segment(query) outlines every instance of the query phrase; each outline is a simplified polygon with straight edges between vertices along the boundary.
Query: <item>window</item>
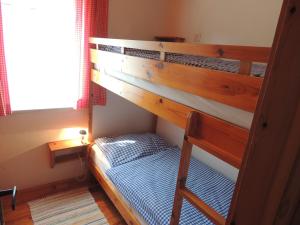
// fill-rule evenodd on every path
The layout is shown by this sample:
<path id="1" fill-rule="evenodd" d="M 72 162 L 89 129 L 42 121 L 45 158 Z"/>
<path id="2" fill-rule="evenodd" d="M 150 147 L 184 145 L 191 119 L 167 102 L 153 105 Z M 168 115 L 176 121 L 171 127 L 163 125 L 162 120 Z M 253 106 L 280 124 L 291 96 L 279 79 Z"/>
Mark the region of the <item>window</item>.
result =
<path id="1" fill-rule="evenodd" d="M 24 110 L 75 107 L 77 99 L 79 98 L 80 70 L 80 46 L 76 38 L 76 8 L 74 0 L 1 0 L 2 9 L 5 51 L 12 111 Z"/>

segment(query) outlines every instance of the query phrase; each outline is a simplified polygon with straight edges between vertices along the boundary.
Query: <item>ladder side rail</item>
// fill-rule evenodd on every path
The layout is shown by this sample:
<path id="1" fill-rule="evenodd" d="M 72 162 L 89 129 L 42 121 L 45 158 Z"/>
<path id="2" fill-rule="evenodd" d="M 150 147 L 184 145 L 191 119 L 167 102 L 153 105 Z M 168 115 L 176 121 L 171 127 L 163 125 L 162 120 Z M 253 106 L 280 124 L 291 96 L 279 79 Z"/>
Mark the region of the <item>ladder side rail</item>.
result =
<path id="1" fill-rule="evenodd" d="M 178 174 L 174 199 L 173 207 L 170 225 L 175 225 L 179 224 L 180 217 L 183 200 L 183 196 L 181 193 L 181 189 L 185 187 L 186 182 L 190 163 L 190 159 L 193 145 L 186 140 L 184 140 L 183 147 L 182 146 L 181 156 Z"/>

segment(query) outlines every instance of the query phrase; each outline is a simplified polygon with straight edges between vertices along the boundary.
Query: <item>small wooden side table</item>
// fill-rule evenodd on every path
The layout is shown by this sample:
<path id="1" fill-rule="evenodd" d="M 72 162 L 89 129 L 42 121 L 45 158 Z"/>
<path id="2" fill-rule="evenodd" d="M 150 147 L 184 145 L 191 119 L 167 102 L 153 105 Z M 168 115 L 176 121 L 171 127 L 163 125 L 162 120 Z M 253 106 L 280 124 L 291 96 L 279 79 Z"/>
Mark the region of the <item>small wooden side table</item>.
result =
<path id="1" fill-rule="evenodd" d="M 86 157 L 87 148 L 90 143 L 87 141 L 83 143 L 82 144 L 81 139 L 77 139 L 63 140 L 51 142 L 48 143 L 49 150 L 50 156 L 50 167 L 53 168 L 56 163 L 59 163 L 69 161 L 78 158 L 78 154 L 81 157 Z M 58 155 L 55 154 L 59 152 L 64 152 L 62 151 L 68 151 L 68 154 Z"/>

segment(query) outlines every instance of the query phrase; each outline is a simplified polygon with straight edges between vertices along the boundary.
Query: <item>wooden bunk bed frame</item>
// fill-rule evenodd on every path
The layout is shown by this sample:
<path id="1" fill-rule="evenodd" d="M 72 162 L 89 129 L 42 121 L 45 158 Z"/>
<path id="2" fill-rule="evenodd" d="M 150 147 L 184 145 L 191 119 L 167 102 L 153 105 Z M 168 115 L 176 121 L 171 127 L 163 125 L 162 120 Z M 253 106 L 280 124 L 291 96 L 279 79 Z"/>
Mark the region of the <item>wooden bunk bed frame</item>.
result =
<path id="1" fill-rule="evenodd" d="M 183 149 L 189 149 L 182 153 L 179 175 L 176 192 L 180 192 L 179 196 L 181 200 L 175 199 L 172 217 L 172 224 L 178 224 L 180 208 L 182 197 L 186 198 L 216 224 L 228 224 L 234 222 L 238 204 L 245 206 L 245 201 L 239 202 L 238 197 L 242 183 L 244 173 L 251 173 L 246 164 L 249 159 L 249 152 L 254 145 L 252 139 L 258 138 L 252 129 L 251 139 L 248 143 L 249 130 L 209 115 L 190 107 L 176 102 L 106 74 L 106 69 L 111 68 L 119 72 L 146 80 L 155 84 L 168 86 L 172 88 L 181 90 L 250 112 L 254 112 L 262 85 L 263 79 L 255 77 L 249 75 L 252 62 L 268 63 L 271 48 L 217 45 L 203 45 L 183 43 L 171 43 L 125 40 L 91 38 L 91 63 L 99 65 L 99 70 L 92 68 L 91 75 L 91 82 L 100 85 L 143 108 L 183 128 L 187 128 Z M 195 144 L 203 149 L 240 170 L 242 164 L 242 172 L 237 183 L 234 197 L 227 220 L 223 218 L 212 209 L 206 206 L 184 187 L 187 171 L 191 148 L 191 144 Z M 235 59 L 241 61 L 240 74 L 234 74 L 202 68 L 198 68 L 164 62 L 166 52 Z M 128 224 L 141 224 L 127 202 L 123 200 L 122 196 L 114 186 L 96 166 L 88 156 L 90 169 Z M 272 53 L 272 60 L 279 58 L 278 54 L 283 50 L 278 48 L 279 43 L 285 43 L 287 37 L 281 34 L 285 31 L 284 24 L 290 27 L 289 7 L 294 1 L 286 0 L 281 15 L 280 21 Z M 103 51 L 98 48 L 100 45 L 115 46 L 121 47 L 123 54 L 126 48 L 133 48 L 160 52 L 160 61 L 121 54 Z M 271 75 L 275 67 L 274 63 L 267 69 L 267 83 L 272 80 Z M 261 122 L 256 113 L 254 128 Z M 247 160 L 243 160 L 245 151 L 248 145 Z M 89 127 L 90 136 L 92 133 L 92 123 L 90 119 Z M 260 107 L 264 101 L 263 96 L 260 97 Z M 268 122 L 263 122 L 262 126 L 265 130 Z M 267 90 L 266 84 L 263 88 L 263 95 Z M 92 117 L 92 105 L 90 105 L 90 118 Z M 239 222 L 244 221 L 239 215 Z M 191 119 L 187 120 L 192 111 Z M 243 197 L 249 200 L 243 192 Z M 183 78 L 178 75 L 184 73 Z M 295 44 L 297 39 L 292 38 Z M 279 160 L 280 154 L 276 155 Z M 291 77 L 296 75 L 291 73 Z M 270 91 L 274 91 L 271 86 Z M 93 95 L 91 92 L 91 100 Z"/>
<path id="2" fill-rule="evenodd" d="M 90 51 L 92 63 L 97 65 L 99 69 L 91 69 L 91 81 L 102 86 L 111 91 L 160 117 L 169 121 L 184 129 L 187 127 L 188 119 L 190 112 L 196 112 L 201 122 L 196 127 L 198 135 L 190 138 L 196 145 L 235 167 L 240 168 L 243 156 L 248 139 L 249 130 L 209 115 L 188 106 L 179 103 L 118 79 L 106 73 L 106 69 L 110 69 L 160 85 L 166 86 L 183 91 L 251 112 L 254 111 L 259 94 L 263 78 L 249 76 L 252 62 L 268 63 L 270 48 L 260 47 L 217 45 L 207 45 L 184 43 L 172 43 L 94 38 L 90 38 L 91 47 Z M 214 70 L 164 62 L 164 56 L 165 52 L 233 59 L 241 61 L 240 74 L 236 74 Z M 127 203 L 123 201 L 117 190 L 98 168 L 89 160 L 90 169 L 128 224 L 139 224 L 139 220 L 135 216 Z M 140 49 L 160 52 L 160 61 L 132 56 L 124 54 L 126 48 Z M 121 47 L 121 53 L 108 52 L 100 50 L 100 45 Z"/>

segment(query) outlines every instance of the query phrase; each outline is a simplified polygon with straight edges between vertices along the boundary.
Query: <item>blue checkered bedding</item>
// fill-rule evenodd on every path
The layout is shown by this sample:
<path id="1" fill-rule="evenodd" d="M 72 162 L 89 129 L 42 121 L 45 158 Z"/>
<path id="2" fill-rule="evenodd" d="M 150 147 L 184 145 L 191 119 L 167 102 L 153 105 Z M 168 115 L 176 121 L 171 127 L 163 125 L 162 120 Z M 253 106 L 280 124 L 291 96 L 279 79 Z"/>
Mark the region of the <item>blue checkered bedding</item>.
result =
<path id="1" fill-rule="evenodd" d="M 173 147 L 155 154 L 138 159 L 110 169 L 106 173 L 117 188 L 133 207 L 140 213 L 147 223 L 151 225 L 162 225 L 169 224 L 172 209 L 179 163 L 180 157 L 180 151 L 177 147 Z M 188 187 L 209 205 L 225 217 L 227 216 L 234 188 L 234 182 L 197 160 L 192 158 L 187 183 Z M 184 200 L 180 221 L 180 224 L 214 224 Z"/>
<path id="2" fill-rule="evenodd" d="M 157 135 L 152 133 L 147 133 L 143 134 L 128 134 L 113 138 L 105 137 L 99 138 L 95 140 L 96 144 L 104 154 L 110 163 L 111 166 L 113 167 L 138 159 L 150 155 L 154 154 L 160 151 L 164 150 L 168 147 L 171 147 L 164 140 L 164 139 Z"/>

